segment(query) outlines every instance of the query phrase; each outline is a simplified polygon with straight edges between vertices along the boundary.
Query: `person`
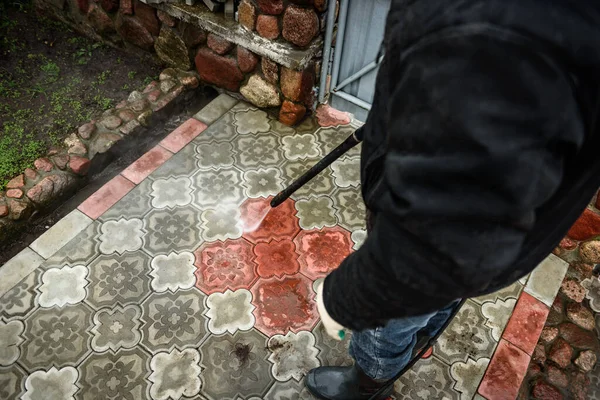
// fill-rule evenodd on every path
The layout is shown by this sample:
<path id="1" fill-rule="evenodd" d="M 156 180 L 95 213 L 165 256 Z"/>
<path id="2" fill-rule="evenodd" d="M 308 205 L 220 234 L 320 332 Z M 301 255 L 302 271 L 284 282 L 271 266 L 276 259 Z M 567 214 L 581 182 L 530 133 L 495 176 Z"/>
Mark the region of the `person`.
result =
<path id="1" fill-rule="evenodd" d="M 353 330 L 349 351 L 356 363 L 350 367 L 325 366 L 311 370 L 306 378 L 306 386 L 320 399 L 367 400 L 397 376 L 410 359 L 418 334 L 426 331 L 431 334 L 439 330 L 458 300 L 495 292 L 530 272 L 551 252 L 585 208 L 600 185 L 600 130 L 598 121 L 600 105 L 600 2 L 585 0 L 468 0 L 450 1 L 428 0 L 392 0 L 384 36 L 384 57 L 378 73 L 372 108 L 362 129 L 361 181 L 363 199 L 370 214 L 371 229 L 362 247 L 347 257 L 325 280 L 317 292 L 318 309 L 326 331 L 335 338 L 342 329 Z M 372 398 L 385 399 L 389 390 Z"/>

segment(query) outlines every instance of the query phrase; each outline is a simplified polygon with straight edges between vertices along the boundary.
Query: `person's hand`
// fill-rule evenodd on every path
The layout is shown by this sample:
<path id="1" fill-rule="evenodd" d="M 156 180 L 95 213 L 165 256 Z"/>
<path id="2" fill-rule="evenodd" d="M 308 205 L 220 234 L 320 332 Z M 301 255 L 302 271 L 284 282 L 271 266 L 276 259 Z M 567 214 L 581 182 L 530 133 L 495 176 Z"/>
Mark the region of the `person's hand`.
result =
<path id="1" fill-rule="evenodd" d="M 344 338 L 344 327 L 335 321 L 328 313 L 325 307 L 323 299 L 323 282 L 316 289 L 316 294 L 317 308 L 321 318 L 323 326 L 327 334 L 334 339 L 339 341 Z"/>

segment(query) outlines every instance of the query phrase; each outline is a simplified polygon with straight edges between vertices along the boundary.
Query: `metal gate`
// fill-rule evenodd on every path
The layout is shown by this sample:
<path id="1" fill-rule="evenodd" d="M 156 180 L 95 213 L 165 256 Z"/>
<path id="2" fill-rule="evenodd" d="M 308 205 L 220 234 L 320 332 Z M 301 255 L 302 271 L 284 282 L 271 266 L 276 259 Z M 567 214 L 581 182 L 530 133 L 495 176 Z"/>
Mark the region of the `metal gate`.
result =
<path id="1" fill-rule="evenodd" d="M 330 46 L 335 24 L 335 1 L 330 0 L 329 5 L 323 59 L 330 62 L 324 62 L 321 77 L 319 99 L 321 103 L 325 102 L 329 94 L 329 103 L 335 108 L 352 113 L 358 120 L 365 121 L 373 99 L 376 74 L 378 70 L 377 58 L 384 33 L 386 18 L 390 5 L 391 0 L 340 0 L 339 13 L 335 47 Z"/>

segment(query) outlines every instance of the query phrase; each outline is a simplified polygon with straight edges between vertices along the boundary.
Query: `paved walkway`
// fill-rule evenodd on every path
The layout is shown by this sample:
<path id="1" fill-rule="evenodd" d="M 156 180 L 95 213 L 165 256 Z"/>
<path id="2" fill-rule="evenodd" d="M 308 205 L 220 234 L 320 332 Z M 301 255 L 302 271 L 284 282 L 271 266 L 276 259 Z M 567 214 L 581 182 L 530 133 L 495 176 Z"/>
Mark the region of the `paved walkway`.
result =
<path id="1" fill-rule="evenodd" d="M 328 340 L 319 323 L 314 301 L 314 285 L 365 239 L 364 212 L 359 190 L 359 149 L 354 149 L 278 208 L 266 214 L 268 199 L 353 132 L 354 126 L 321 127 L 311 118 L 295 129 L 284 126 L 257 109 L 222 95 L 92 196 L 0 270 L 0 398 L 33 400 L 94 399 L 155 399 L 272 400 L 311 399 L 302 384 L 305 371 L 320 365 L 348 364 L 347 343 Z M 567 265 L 552 255 L 531 277 L 488 297 L 470 300 L 429 355 L 396 383 L 396 399 L 497 399 L 514 398 Z"/>

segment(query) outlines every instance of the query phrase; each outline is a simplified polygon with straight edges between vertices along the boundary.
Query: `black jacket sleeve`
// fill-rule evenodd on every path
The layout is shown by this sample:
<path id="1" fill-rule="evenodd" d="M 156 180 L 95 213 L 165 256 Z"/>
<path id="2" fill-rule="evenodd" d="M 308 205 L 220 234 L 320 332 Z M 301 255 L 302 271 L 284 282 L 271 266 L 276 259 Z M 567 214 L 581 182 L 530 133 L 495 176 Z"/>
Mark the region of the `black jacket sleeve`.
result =
<path id="1" fill-rule="evenodd" d="M 363 245 L 325 279 L 323 300 L 330 315 L 343 326 L 357 330 L 379 326 L 389 319 L 421 314 L 442 308 L 452 301 L 483 291 L 496 276 L 510 269 L 535 218 L 535 210 L 550 198 L 560 183 L 563 173 L 562 140 L 578 116 L 578 109 L 567 74 L 547 54 L 534 51 L 525 39 L 506 33 L 468 31 L 425 38 L 402 53 L 390 43 L 376 85 L 389 85 L 391 96 L 383 117 L 387 136 L 383 174 L 366 203 L 377 214 L 373 230 Z"/>

